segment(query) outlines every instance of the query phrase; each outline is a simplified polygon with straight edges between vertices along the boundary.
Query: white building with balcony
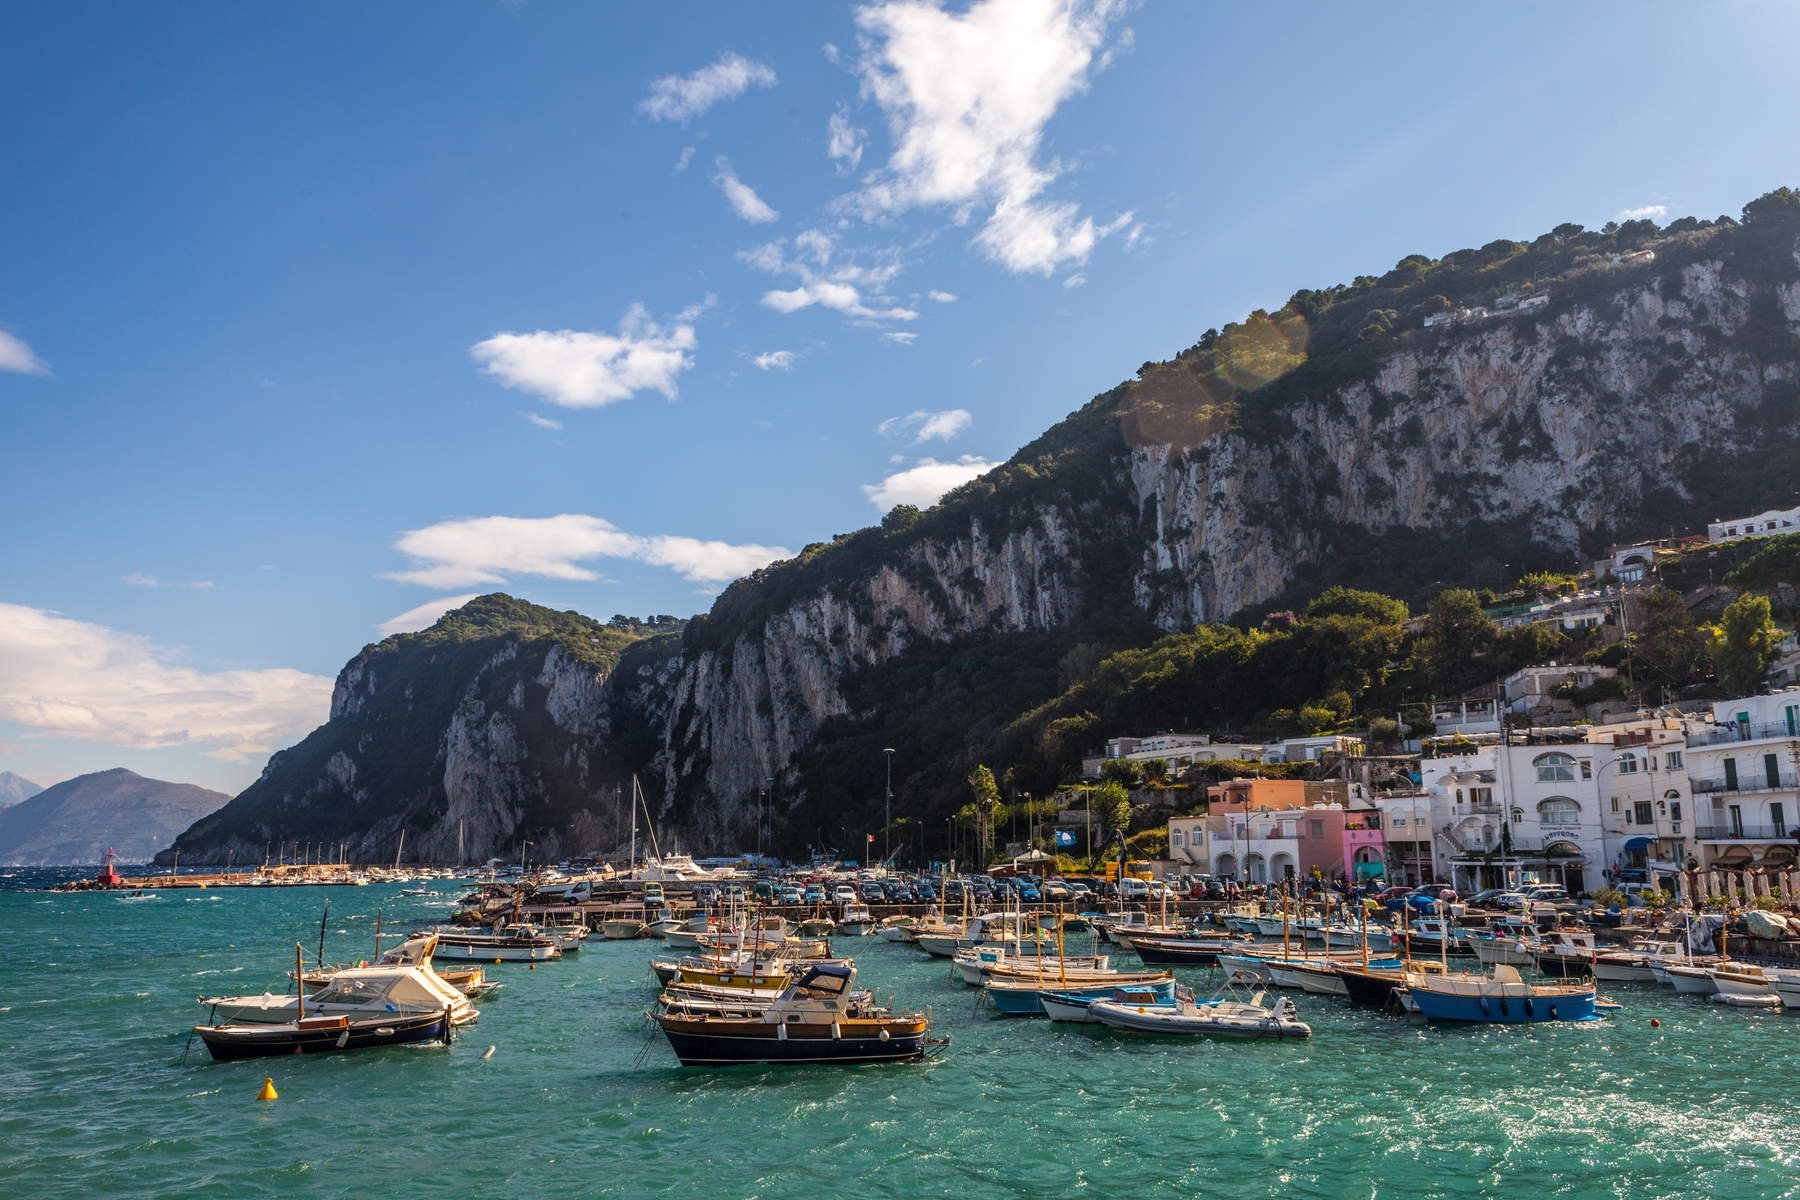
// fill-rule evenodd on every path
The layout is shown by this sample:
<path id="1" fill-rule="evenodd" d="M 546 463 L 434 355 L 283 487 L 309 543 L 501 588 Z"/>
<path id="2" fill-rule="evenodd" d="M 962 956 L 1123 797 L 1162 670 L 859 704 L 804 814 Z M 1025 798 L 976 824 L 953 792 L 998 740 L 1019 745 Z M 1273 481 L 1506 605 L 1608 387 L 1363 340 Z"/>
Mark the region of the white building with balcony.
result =
<path id="1" fill-rule="evenodd" d="M 1497 745 L 1474 753 L 1422 759 L 1421 787 L 1431 798 L 1436 876 L 1464 894 L 1490 887 L 1509 887 L 1532 881 L 1560 883 L 1573 894 L 1602 886 L 1608 862 L 1593 748 L 1567 738 L 1554 743 Z"/>
<path id="2" fill-rule="evenodd" d="M 1374 801 L 1385 832 L 1384 849 L 1388 881 L 1393 884 L 1417 885 L 1437 881 L 1435 849 L 1436 837 L 1433 831 L 1433 795 L 1425 791 L 1376 797 Z"/>
<path id="3" fill-rule="evenodd" d="M 1708 540 L 1712 543 L 1728 542 L 1748 537 L 1765 537 L 1800 531 L 1800 508 L 1784 510 L 1772 510 L 1739 520 L 1713 522 L 1708 525 Z"/>
<path id="4" fill-rule="evenodd" d="M 1800 826 L 1800 690 L 1714 703 L 1712 724 L 1696 727 L 1686 738 L 1686 766 L 1691 785 L 1694 809 L 1692 839 L 1701 868 L 1792 867 L 1796 856 L 1796 833 Z"/>

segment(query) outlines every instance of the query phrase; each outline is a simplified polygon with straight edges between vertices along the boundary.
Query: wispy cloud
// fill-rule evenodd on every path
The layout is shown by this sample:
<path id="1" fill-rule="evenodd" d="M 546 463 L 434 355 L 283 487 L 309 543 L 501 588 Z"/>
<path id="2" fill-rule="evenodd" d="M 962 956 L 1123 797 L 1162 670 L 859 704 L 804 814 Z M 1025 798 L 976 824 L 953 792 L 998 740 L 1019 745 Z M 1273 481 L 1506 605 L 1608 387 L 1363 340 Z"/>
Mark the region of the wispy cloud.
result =
<path id="1" fill-rule="evenodd" d="M 543 417 L 535 412 L 523 411 L 519 414 L 529 423 L 539 428 L 555 431 L 560 431 L 565 428 L 561 422 Z"/>
<path id="2" fill-rule="evenodd" d="M 52 611 L 0 603 L 0 718 L 55 736 L 127 748 L 210 747 L 209 756 L 235 762 L 271 749 L 281 740 L 306 733 L 326 720 L 333 683 L 329 678 L 283 668 L 205 672 L 172 664 L 173 653 L 139 636 L 72 619 Z"/>
<path id="3" fill-rule="evenodd" d="M 880 291 L 899 273 L 898 252 L 888 252 L 879 266 L 864 266 L 843 255 L 834 237 L 822 230 L 810 230 L 793 239 L 791 254 L 785 238 L 738 255 L 753 268 L 773 274 L 790 274 L 799 278 L 803 286 L 790 290 L 773 290 L 764 294 L 760 303 L 781 313 L 791 313 L 817 304 L 863 321 L 915 320 L 918 312 L 879 298 Z M 889 304 L 887 308 L 874 308 L 871 302 Z M 864 289 L 874 293 L 865 300 Z"/>
<path id="4" fill-rule="evenodd" d="M 1660 220 L 1665 217 L 1668 210 L 1666 205 L 1658 204 L 1621 210 L 1614 219 L 1620 221 L 1624 221 L 1644 219 Z"/>
<path id="5" fill-rule="evenodd" d="M 853 174 L 860 163 L 863 154 L 866 131 L 853 127 L 847 107 L 840 106 L 828 121 L 827 153 L 830 159 L 837 163 L 839 172 L 843 174 Z"/>
<path id="6" fill-rule="evenodd" d="M 463 595 L 436 598 L 396 616 L 376 627 L 378 632 L 385 636 L 427 629 L 445 614 L 461 607 L 477 597 L 481 593 L 468 593 Z"/>
<path id="7" fill-rule="evenodd" d="M 992 260 L 1016 273 L 1050 274 L 1063 262 L 1083 263 L 1099 239 L 1129 224 L 1130 213 L 1103 227 L 1080 215 L 1077 204 L 1046 199 L 1045 192 L 1063 169 L 1060 161 L 1037 162 L 1045 127 L 1063 101 L 1087 89 L 1089 73 L 1112 20 L 1125 7 L 1121 0 L 982 0 L 961 13 L 911 0 L 889 0 L 857 10 L 857 22 L 868 41 L 857 67 L 864 90 L 886 113 L 895 144 L 893 155 L 848 203 L 872 220 L 920 207 L 946 207 L 960 225 L 981 209 L 989 210 L 974 243 Z"/>
<path id="8" fill-rule="evenodd" d="M 959 408 L 934 412 L 920 410 L 903 417 L 890 418 L 877 425 L 877 432 L 888 437 L 913 436 L 913 444 L 917 445 L 934 438 L 949 441 L 969 428 L 973 422 L 972 413 Z"/>
<path id="9" fill-rule="evenodd" d="M 679 156 L 678 161 L 674 169 L 674 173 L 680 173 L 686 170 L 690 163 L 695 152 L 695 146 L 688 146 L 683 148 Z"/>
<path id="10" fill-rule="evenodd" d="M 25 341 L 0 328 L 0 371 L 36 375 L 49 375 L 49 365 L 36 355 Z"/>
<path id="11" fill-rule="evenodd" d="M 205 591 L 214 588 L 214 582 L 209 580 L 194 581 L 186 583 L 171 583 L 162 581 L 153 575 L 140 572 L 134 572 L 123 577 L 121 581 L 135 586 L 149 588 L 178 587 Z"/>
<path id="12" fill-rule="evenodd" d="M 936 290 L 932 290 L 928 293 L 928 297 L 935 302 L 940 303 L 954 303 L 958 298 L 955 294 L 944 291 Z"/>
<path id="13" fill-rule="evenodd" d="M 863 490 L 873 504 L 884 513 L 899 504 L 911 504 L 923 508 L 929 507 L 951 490 L 976 478 L 1000 464 L 966 454 L 954 462 L 938 462 L 930 458 L 922 458 L 913 468 L 888 474 L 880 485 L 863 485 Z"/>
<path id="14" fill-rule="evenodd" d="M 640 111 L 653 120 L 686 122 L 707 112 L 714 104 L 737 99 L 752 85 L 766 88 L 776 86 L 777 78 L 773 70 L 765 64 L 728 52 L 711 65 L 686 76 L 671 75 L 655 78 L 649 86 L 649 94 L 638 106 Z"/>
<path id="15" fill-rule="evenodd" d="M 892 331 L 881 334 L 883 339 L 897 345 L 912 345 L 917 339 L 918 335 L 914 332 L 902 331 Z"/>
<path id="16" fill-rule="evenodd" d="M 717 172 L 713 178 L 714 184 L 722 190 L 735 214 L 747 221 L 754 223 L 768 223 L 779 219 L 779 213 L 762 200 L 750 186 L 742 182 L 734 172 L 726 158 L 720 156 L 715 161 Z"/>
<path id="17" fill-rule="evenodd" d="M 1087 281 L 1085 274 L 1078 272 L 1065 278 L 1062 285 L 1065 290 L 1077 288 L 1085 284 Z"/>
<path id="18" fill-rule="evenodd" d="M 785 371 L 790 370 L 797 360 L 797 356 L 793 351 L 780 350 L 757 355 L 752 360 L 753 364 L 763 371 L 774 369 Z"/>
<path id="19" fill-rule="evenodd" d="M 626 399 L 640 390 L 656 390 L 672 400 L 677 396 L 677 375 L 695 365 L 688 353 L 698 345 L 693 326 L 683 321 L 666 330 L 650 319 L 642 304 L 634 304 L 620 323 L 618 335 L 566 330 L 500 334 L 472 346 L 470 355 L 505 386 L 541 396 L 555 404 L 570 408 L 600 407 Z"/>
<path id="20" fill-rule="evenodd" d="M 412 569 L 385 576 L 403 582 L 441 588 L 505 583 L 512 574 L 567 580 L 597 580 L 600 574 L 580 564 L 601 558 L 627 559 L 675 569 L 686 579 L 705 582 L 727 582 L 776 560 L 792 557 L 786 547 L 728 543 L 665 535 L 646 537 L 625 533 L 604 519 L 580 514 L 563 514 L 545 518 L 488 517 L 444 522 L 404 534 L 394 546 L 413 561 Z"/>

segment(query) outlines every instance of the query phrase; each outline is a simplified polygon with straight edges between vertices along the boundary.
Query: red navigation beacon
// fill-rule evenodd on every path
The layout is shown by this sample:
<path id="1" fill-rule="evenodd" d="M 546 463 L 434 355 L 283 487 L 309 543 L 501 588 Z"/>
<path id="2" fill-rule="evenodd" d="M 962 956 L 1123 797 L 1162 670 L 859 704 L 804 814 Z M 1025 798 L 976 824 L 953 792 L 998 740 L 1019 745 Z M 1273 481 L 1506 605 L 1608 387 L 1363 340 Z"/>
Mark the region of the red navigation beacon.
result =
<path id="1" fill-rule="evenodd" d="M 114 864 L 116 857 L 116 851 L 109 847 L 104 857 L 101 869 L 97 877 L 97 881 L 100 886 L 109 888 L 122 886 L 123 881 Z"/>

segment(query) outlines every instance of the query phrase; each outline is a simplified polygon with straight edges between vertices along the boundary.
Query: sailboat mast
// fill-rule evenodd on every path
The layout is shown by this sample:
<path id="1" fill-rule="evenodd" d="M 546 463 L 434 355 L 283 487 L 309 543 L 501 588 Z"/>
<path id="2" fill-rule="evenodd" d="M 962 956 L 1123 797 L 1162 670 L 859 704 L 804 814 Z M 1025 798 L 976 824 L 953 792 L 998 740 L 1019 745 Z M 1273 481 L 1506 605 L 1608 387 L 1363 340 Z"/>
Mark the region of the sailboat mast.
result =
<path id="1" fill-rule="evenodd" d="M 632 781 L 633 785 L 633 793 L 631 807 L 631 825 L 630 866 L 633 872 L 636 868 L 637 828 L 637 778 L 634 773 Z"/>

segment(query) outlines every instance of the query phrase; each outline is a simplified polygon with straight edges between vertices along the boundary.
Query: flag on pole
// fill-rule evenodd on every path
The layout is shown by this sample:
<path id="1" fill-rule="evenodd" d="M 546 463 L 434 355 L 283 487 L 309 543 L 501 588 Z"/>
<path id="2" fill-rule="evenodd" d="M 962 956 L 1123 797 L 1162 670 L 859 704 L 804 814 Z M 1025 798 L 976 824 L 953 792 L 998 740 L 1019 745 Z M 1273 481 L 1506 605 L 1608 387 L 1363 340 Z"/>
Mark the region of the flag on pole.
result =
<path id="1" fill-rule="evenodd" d="M 875 841 L 874 835 L 872 833 L 867 835 L 867 842 L 871 844 Z"/>
<path id="2" fill-rule="evenodd" d="M 1062 847 L 1066 846 L 1070 847 L 1074 846 L 1076 841 L 1075 834 L 1071 831 L 1056 831 L 1055 840 L 1057 846 Z"/>

